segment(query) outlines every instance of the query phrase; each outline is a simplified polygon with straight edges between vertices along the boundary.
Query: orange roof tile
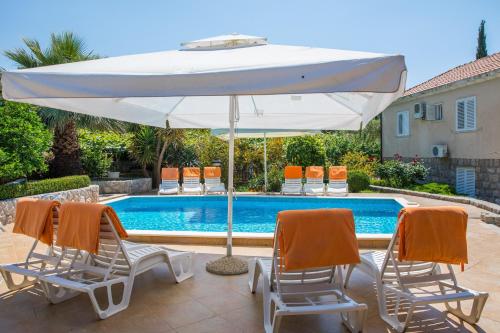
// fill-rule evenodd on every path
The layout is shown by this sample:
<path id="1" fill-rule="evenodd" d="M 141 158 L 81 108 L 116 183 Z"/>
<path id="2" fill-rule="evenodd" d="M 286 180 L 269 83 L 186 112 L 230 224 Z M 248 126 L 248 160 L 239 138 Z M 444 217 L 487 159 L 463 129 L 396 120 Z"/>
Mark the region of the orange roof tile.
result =
<path id="1" fill-rule="evenodd" d="M 474 77 L 483 74 L 497 70 L 500 70 L 500 52 L 488 56 L 465 64 L 464 64 L 451 69 L 431 79 L 406 90 L 403 96 L 408 96 L 445 85 L 458 81 Z"/>

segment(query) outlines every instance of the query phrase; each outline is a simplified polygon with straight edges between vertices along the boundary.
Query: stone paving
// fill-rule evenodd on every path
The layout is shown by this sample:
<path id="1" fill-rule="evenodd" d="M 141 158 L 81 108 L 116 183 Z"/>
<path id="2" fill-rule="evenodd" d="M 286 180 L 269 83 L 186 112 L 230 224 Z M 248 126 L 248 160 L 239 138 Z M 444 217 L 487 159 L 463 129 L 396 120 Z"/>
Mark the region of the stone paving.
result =
<path id="1" fill-rule="evenodd" d="M 171 245 L 175 248 L 194 250 L 197 254 L 195 260 L 195 277 L 180 284 L 174 283 L 166 268 L 160 267 L 143 274 L 136 279 L 131 301 L 128 309 L 106 320 L 98 320 L 86 296 L 82 295 L 58 305 L 49 305 L 38 287 L 31 287 L 15 292 L 7 292 L 4 282 L 0 282 L 0 332 L 214 332 L 263 332 L 261 285 L 255 295 L 250 294 L 247 284 L 248 275 L 228 277 L 215 276 L 206 272 L 204 268 L 206 262 L 223 254 L 225 249 L 221 247 L 180 245 Z M 469 214 L 468 243 L 470 261 L 463 272 L 456 270 L 460 285 L 474 289 L 489 292 L 490 296 L 484 309 L 483 316 L 478 325 L 472 326 L 463 323 L 454 317 L 441 312 L 441 308 L 427 307 L 418 313 L 407 332 L 500 332 L 500 228 L 483 223 L 479 219 L 482 209 L 463 204 Z M 367 303 L 369 310 L 365 332 L 391 332 L 378 316 L 376 298 L 372 281 L 361 273 L 355 272 L 348 294 L 357 301 Z M 338 317 L 330 315 L 284 318 L 280 332 L 346 332 Z M 32 242 L 23 236 L 10 233 L 12 225 L 8 225 L 0 233 L 0 263 L 22 260 Z M 271 248 L 261 248 L 235 247 L 235 254 L 247 257 L 271 255 Z M 447 205 L 459 205 L 431 199 L 400 195 L 410 201 L 417 202 L 424 206 Z M 377 194 L 377 196 L 395 196 L 388 194 Z"/>

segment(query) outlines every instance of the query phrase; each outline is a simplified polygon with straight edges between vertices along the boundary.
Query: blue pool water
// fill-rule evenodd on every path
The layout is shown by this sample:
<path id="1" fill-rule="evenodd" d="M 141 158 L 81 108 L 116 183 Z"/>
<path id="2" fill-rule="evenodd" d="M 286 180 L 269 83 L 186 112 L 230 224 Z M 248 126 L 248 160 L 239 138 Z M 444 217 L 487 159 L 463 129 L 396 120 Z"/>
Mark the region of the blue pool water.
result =
<path id="1" fill-rule="evenodd" d="M 277 212 L 282 210 L 326 208 L 347 208 L 353 210 L 357 233 L 368 233 L 391 234 L 395 229 L 398 211 L 403 207 L 394 199 L 336 198 L 303 198 L 251 196 L 253 197 L 238 196 L 234 201 L 233 232 L 274 233 Z M 180 197 L 131 197 L 108 204 L 115 209 L 126 229 L 131 230 L 190 231 L 213 232 L 222 232 L 227 231 L 227 197 L 218 196 Z"/>

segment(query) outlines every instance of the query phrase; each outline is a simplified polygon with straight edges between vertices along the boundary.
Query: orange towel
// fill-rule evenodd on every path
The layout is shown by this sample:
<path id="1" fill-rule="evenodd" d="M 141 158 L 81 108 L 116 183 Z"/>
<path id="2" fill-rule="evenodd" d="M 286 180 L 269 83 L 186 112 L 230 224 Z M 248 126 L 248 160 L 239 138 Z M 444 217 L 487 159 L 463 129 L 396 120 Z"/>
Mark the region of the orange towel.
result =
<path id="1" fill-rule="evenodd" d="M 204 178 L 220 178 L 221 176 L 221 168 L 219 167 L 205 167 L 204 170 Z"/>
<path id="2" fill-rule="evenodd" d="M 104 213 L 108 215 L 112 222 L 120 238 L 126 238 L 128 236 L 119 219 L 112 207 L 99 204 L 87 203 L 68 202 L 61 205 L 60 214 L 60 221 L 57 240 L 57 245 L 70 247 L 96 254 L 98 253 L 100 234 L 100 229 L 101 219 Z"/>
<path id="3" fill-rule="evenodd" d="M 53 200 L 43 200 L 32 198 L 22 198 L 17 201 L 16 208 L 15 224 L 12 232 L 26 235 L 36 239 L 48 245 L 52 245 L 53 241 L 53 209 L 60 206 L 60 202 Z"/>
<path id="4" fill-rule="evenodd" d="M 398 227 L 399 237 L 399 243 L 398 260 L 403 261 L 424 261 L 455 264 L 463 264 L 468 262 L 467 251 L 466 233 L 468 216 L 464 209 L 457 207 L 413 207 L 402 209 L 399 214 L 399 218 L 400 222 Z"/>
<path id="5" fill-rule="evenodd" d="M 284 175 L 285 179 L 301 179 L 302 177 L 302 167 L 300 166 L 286 166 L 284 171 Z"/>
<path id="6" fill-rule="evenodd" d="M 177 168 L 162 168 L 161 177 L 162 180 L 178 180 L 179 178 L 179 173 Z"/>
<path id="7" fill-rule="evenodd" d="M 331 166 L 329 169 L 329 179 L 332 180 L 346 180 L 347 178 L 347 168 L 344 166 Z"/>
<path id="8" fill-rule="evenodd" d="M 323 166 L 308 166 L 306 169 L 306 178 L 312 178 L 317 179 L 321 178 L 321 180 L 324 176 Z"/>
<path id="9" fill-rule="evenodd" d="M 200 168 L 196 167 L 184 167 L 183 170 L 183 177 L 190 177 L 199 178 L 200 176 Z"/>
<path id="10" fill-rule="evenodd" d="M 280 231 L 277 235 L 281 253 L 284 260 L 285 270 L 299 270 L 320 267 L 358 263 L 360 260 L 352 211 L 348 209 L 319 209 L 315 210 L 292 210 L 279 212 L 277 218 L 280 224 Z"/>

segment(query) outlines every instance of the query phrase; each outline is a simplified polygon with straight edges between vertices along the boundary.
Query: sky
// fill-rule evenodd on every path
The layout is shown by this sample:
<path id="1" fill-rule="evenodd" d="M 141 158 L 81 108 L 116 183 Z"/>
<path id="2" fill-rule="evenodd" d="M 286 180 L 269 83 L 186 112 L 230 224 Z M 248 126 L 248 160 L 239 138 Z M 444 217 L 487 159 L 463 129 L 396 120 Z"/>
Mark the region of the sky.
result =
<path id="1" fill-rule="evenodd" d="M 43 47 L 47 44 L 51 32 L 72 31 L 84 39 L 88 49 L 102 56 L 111 56 L 177 49 L 182 42 L 236 32 L 244 34 L 267 37 L 270 43 L 331 48 L 404 55 L 408 69 L 407 88 L 411 87 L 458 65 L 474 60 L 478 27 L 481 20 L 486 20 L 487 45 L 489 54 L 500 52 L 500 0 L 421 0 L 417 1 L 397 0 L 292 1 L 254 0 L 250 1 L 138 0 L 88 0 L 84 1 L 50 0 L 43 1 L 31 0 L 2 0 L 0 10 L 0 66 L 7 70 L 16 68 L 16 64 L 4 56 L 2 52 L 23 46 L 22 37 L 38 39 Z"/>

